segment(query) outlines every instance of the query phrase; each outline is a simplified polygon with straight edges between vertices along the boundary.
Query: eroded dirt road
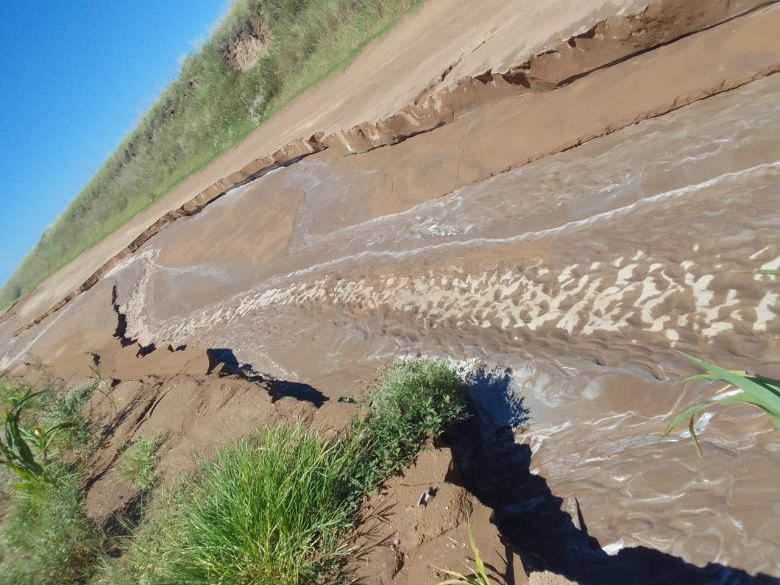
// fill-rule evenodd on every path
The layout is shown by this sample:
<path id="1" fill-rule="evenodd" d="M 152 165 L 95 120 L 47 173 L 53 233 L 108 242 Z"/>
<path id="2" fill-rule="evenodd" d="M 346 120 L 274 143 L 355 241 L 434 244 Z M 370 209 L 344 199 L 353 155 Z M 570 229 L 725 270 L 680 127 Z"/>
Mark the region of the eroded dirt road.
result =
<path id="1" fill-rule="evenodd" d="M 116 343 L 117 315 L 126 323 L 121 334 L 145 347 L 188 346 L 229 348 L 257 372 L 313 385 L 327 400 L 354 393 L 382 366 L 404 355 L 419 353 L 512 368 L 506 387 L 528 410 L 528 428 L 516 436 L 532 448 L 531 470 L 549 492 L 559 499 L 578 531 L 598 540 L 594 574 L 574 570 L 590 557 L 554 553 L 583 545 L 569 530 L 549 530 L 550 515 L 494 506 L 501 516 L 519 521 L 507 527 L 537 569 L 551 568 L 583 583 L 604 582 L 605 574 L 635 584 L 638 546 L 660 552 L 671 582 L 751 582 L 746 573 L 780 576 L 780 493 L 777 489 L 778 436 L 760 413 L 740 408 L 701 417 L 699 425 L 705 456 L 700 461 L 684 433 L 660 438 L 670 414 L 717 389 L 678 381 L 692 370 L 674 351 L 685 350 L 727 366 L 779 373 L 780 285 L 774 277 L 753 275 L 755 268 L 780 268 L 780 75 L 780 9 L 771 6 L 588 75 L 552 92 L 506 97 L 442 127 L 393 145 L 346 157 L 329 150 L 274 171 L 232 191 L 194 217 L 173 222 L 87 292 L 41 324 L 12 338 L 14 323 L 0 323 L 0 336 L 8 340 L 0 364 L 8 368 L 34 352 L 69 376 L 78 374 L 83 354 Z M 483 412 L 500 426 L 503 406 L 486 399 Z"/>

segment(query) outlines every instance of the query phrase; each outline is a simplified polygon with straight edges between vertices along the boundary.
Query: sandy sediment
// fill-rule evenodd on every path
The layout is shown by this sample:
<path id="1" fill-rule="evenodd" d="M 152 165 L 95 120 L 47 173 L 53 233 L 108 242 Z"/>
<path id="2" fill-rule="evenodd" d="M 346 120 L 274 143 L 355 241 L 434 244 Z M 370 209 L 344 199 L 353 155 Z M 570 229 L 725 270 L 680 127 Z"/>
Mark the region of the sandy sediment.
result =
<path id="1" fill-rule="evenodd" d="M 500 538 L 490 520 L 491 511 L 477 500 L 463 485 L 452 463 L 452 454 L 448 448 L 430 448 L 423 452 L 404 474 L 390 479 L 363 507 L 363 519 L 355 539 L 357 551 L 353 564 L 357 579 L 366 585 L 436 585 L 449 577 L 439 569 L 467 572 L 466 566 L 473 569 L 472 554 L 468 542 L 469 525 L 481 555 L 492 576 L 509 585 L 524 585 L 529 582 L 520 558 Z M 569 582 L 558 576 L 551 582 L 557 585 Z"/>

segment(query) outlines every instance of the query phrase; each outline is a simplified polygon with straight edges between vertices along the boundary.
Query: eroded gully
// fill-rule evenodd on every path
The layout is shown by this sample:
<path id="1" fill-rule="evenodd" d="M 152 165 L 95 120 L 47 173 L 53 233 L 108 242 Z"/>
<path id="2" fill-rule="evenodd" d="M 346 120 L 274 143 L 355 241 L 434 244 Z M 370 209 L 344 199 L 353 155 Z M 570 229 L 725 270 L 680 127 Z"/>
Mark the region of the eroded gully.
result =
<path id="1" fill-rule="evenodd" d="M 381 164 L 319 154 L 234 190 L 199 215 L 170 226 L 106 277 L 117 284 L 129 334 L 143 344 L 181 344 L 234 348 L 238 357 L 261 372 L 305 381 L 334 397 L 398 356 L 419 353 L 512 368 L 509 390 L 529 409 L 529 427 L 516 438 L 532 447 L 531 472 L 541 477 L 571 517 L 587 522 L 587 532 L 607 555 L 641 545 L 696 565 L 711 563 L 777 576 L 780 534 L 776 463 L 780 440 L 759 412 L 738 408 L 699 419 L 705 458 L 698 459 L 685 433 L 660 438 L 670 414 L 718 389 L 677 381 L 692 371 L 674 351 L 689 351 L 731 367 L 778 373 L 779 287 L 774 277 L 753 275 L 755 268 L 780 268 L 780 117 L 777 104 L 780 76 L 773 75 L 585 143 L 580 146 L 457 189 L 444 197 L 425 200 L 425 190 L 436 191 L 451 176 L 439 167 L 436 131 L 395 146 L 426 154 L 404 177 L 390 171 L 392 150 Z M 713 578 L 735 583 L 732 573 L 713 573 Z M 397 197 L 410 199 L 406 208 L 393 208 Z"/>

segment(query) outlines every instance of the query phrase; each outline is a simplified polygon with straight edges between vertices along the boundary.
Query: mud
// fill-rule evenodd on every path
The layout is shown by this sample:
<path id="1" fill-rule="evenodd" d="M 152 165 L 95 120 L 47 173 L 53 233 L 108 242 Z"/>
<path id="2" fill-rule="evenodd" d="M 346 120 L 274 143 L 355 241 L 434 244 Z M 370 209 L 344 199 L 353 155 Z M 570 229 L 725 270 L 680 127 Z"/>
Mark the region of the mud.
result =
<path id="1" fill-rule="evenodd" d="M 671 414 L 720 388 L 680 380 L 695 370 L 675 352 L 685 350 L 729 367 L 779 374 L 780 284 L 775 277 L 753 275 L 755 268 L 780 268 L 777 211 L 780 207 L 780 117 L 778 113 L 780 8 L 762 8 L 714 27 L 710 24 L 756 5 L 711 2 L 655 4 L 638 16 L 601 17 L 554 49 L 519 65 L 524 77 L 474 79 L 496 91 L 423 132 L 356 132 L 348 155 L 332 147 L 246 180 L 158 229 L 66 305 L 26 329 L 13 312 L 0 322 L 4 345 L 0 368 L 18 369 L 30 353 L 40 356 L 63 378 L 84 376 L 86 353 L 97 353 L 108 376 L 123 380 L 215 374 L 204 348 L 230 348 L 230 374 L 245 373 L 241 385 L 285 381 L 275 390 L 315 411 L 311 424 L 337 428 L 352 413 L 341 397 L 364 399 L 378 368 L 404 355 L 424 354 L 508 368 L 507 373 L 473 381 L 479 424 L 450 439 L 455 463 L 447 468 L 446 509 L 395 515 L 370 564 L 387 584 L 433 579 L 423 560 L 430 554 L 449 564 L 446 534 L 463 546 L 463 510 L 474 511 L 486 539 L 488 517 L 519 553 L 533 583 L 553 575 L 582 583 L 777 583 L 780 499 L 774 471 L 780 440 L 764 416 L 746 407 L 702 416 L 697 424 L 705 455 L 699 460 L 685 432 L 660 437 Z M 410 505 L 411 490 L 401 479 L 371 506 Z M 163 419 L 199 420 L 200 413 L 178 409 L 186 388 Z M 444 455 L 420 482 L 442 481 Z M 276 404 L 272 387 L 262 393 L 261 411 Z M 646 32 L 654 49 L 636 48 L 639 30 Z M 439 79 L 445 86 L 458 64 Z"/>
<path id="2" fill-rule="evenodd" d="M 473 555 L 469 547 L 467 526 L 470 525 L 481 554 L 492 575 L 508 585 L 521 585 L 528 582 L 523 564 L 512 549 L 503 543 L 490 522 L 491 510 L 482 504 L 460 484 L 453 469 L 451 451 L 446 448 L 426 450 L 403 476 L 393 478 L 363 506 L 363 517 L 356 540 L 357 554 L 353 562 L 357 579 L 366 585 L 382 585 L 393 584 L 436 585 L 448 577 L 440 569 L 466 572 L 466 567 L 474 568 L 469 560 Z"/>

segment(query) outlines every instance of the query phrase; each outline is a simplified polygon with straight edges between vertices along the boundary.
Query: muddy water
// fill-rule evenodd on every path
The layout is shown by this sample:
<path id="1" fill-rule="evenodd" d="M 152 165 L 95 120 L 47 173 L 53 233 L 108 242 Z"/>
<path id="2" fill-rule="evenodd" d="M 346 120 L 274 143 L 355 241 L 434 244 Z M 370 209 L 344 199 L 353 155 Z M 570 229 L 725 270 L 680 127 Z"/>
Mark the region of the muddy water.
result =
<path id="1" fill-rule="evenodd" d="M 660 439 L 669 414 L 718 389 L 674 381 L 691 370 L 671 350 L 688 350 L 730 366 L 752 365 L 763 371 L 778 372 L 779 286 L 773 277 L 754 277 L 751 269 L 780 267 L 780 145 L 779 76 L 773 76 L 394 214 L 376 216 L 381 203 L 371 197 L 383 171 L 316 156 L 236 190 L 195 218 L 159 235 L 138 257 L 114 272 L 131 334 L 147 342 L 234 347 L 239 358 L 262 372 L 312 383 L 332 398 L 356 391 L 357 382 L 400 354 L 419 353 L 480 360 L 513 368 L 510 390 L 530 409 L 529 432 L 517 436 L 533 448 L 532 467 L 575 520 L 577 501 L 588 532 L 608 555 L 642 546 L 700 566 L 711 563 L 780 576 L 780 503 L 776 468 L 780 439 L 760 414 L 739 408 L 699 419 L 706 458 L 699 460 L 684 433 Z M 438 181 L 435 151 L 424 167 L 414 170 L 419 181 Z M 178 229 L 200 234 L 197 241 L 184 246 Z"/>
<path id="2" fill-rule="evenodd" d="M 617 571 L 622 566 L 640 566 L 619 551 L 656 550 L 665 556 L 701 566 L 715 562 L 711 582 L 733 582 L 723 566 L 780 576 L 780 502 L 776 469 L 780 440 L 761 415 L 739 408 L 699 420 L 705 458 L 699 461 L 685 434 L 659 437 L 670 414 L 718 389 L 676 381 L 692 371 L 672 350 L 688 350 L 727 365 L 777 373 L 780 285 L 773 277 L 753 277 L 753 268 L 780 266 L 780 112 L 777 105 L 780 77 L 776 75 L 436 198 L 453 181 L 435 132 L 359 157 L 313 156 L 231 192 L 199 215 L 170 225 L 96 287 L 37 329 L 18 337 L 0 358 L 0 368 L 32 350 L 55 357 L 94 350 L 101 322 L 116 324 L 110 301 L 114 283 L 130 335 L 148 343 L 233 348 L 239 359 L 263 373 L 311 384 L 331 399 L 360 393 L 378 367 L 405 354 L 439 355 L 513 368 L 508 390 L 529 409 L 528 432 L 517 432 L 517 440 L 534 451 L 529 467 L 575 527 L 543 538 L 536 565 L 570 572 L 571 566 L 594 565 L 631 583 L 642 582 Z M 585 526 L 604 556 L 555 558 Z M 513 533 L 519 543 L 545 534 L 546 514 L 521 516 L 528 533 Z M 406 169 L 389 163 L 402 149 L 419 154 Z M 601 582 L 590 575 L 568 572 L 585 583 Z M 685 582 L 690 573 L 678 573 L 667 582 Z M 467 131 L 479 131 L 478 117 Z"/>
<path id="3" fill-rule="evenodd" d="M 662 379 L 664 348 L 692 349 L 713 345 L 713 351 L 771 362 L 779 323 L 776 319 L 777 286 L 772 277 L 755 277 L 746 271 L 780 264 L 776 232 L 777 180 L 780 173 L 780 121 L 774 99 L 780 80 L 770 78 L 469 187 L 394 215 L 365 219 L 360 196 L 370 191 L 372 170 L 345 175 L 325 160 L 313 158 L 240 189 L 193 220 L 182 222 L 181 231 L 197 230 L 200 243 L 182 246 L 179 232 L 164 234 L 135 260 L 146 268 L 123 289 L 133 291 L 127 304 L 135 336 L 167 342 L 275 320 L 285 311 L 288 324 L 324 310 L 348 316 L 353 328 L 390 320 L 442 334 L 474 329 L 482 340 L 590 357 L 606 364 L 634 362 Z M 260 359 L 249 348 L 246 358 Z M 336 229 L 324 230 L 325 219 Z"/>

